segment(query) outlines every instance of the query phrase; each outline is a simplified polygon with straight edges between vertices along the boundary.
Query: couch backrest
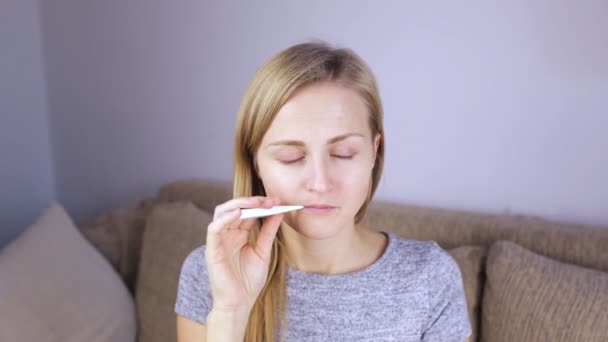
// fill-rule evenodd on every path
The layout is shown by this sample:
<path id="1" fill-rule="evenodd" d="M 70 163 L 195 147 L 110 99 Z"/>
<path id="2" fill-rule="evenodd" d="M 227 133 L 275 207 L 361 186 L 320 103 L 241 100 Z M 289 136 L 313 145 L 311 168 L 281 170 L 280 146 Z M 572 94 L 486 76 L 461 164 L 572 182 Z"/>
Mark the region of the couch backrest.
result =
<path id="1" fill-rule="evenodd" d="M 528 215 L 496 215 L 383 202 L 376 201 L 371 203 L 362 224 L 373 229 L 391 231 L 406 238 L 421 240 L 434 240 L 447 249 L 467 245 L 484 245 L 488 247 L 494 242 L 500 240 L 507 240 L 515 242 L 535 252 L 558 260 L 608 272 L 608 227 L 558 222 L 551 221 Z M 226 201 L 232 197 L 232 187 L 230 182 L 207 180 L 181 180 L 164 185 L 159 190 L 156 198 L 143 199 L 135 208 L 114 210 L 99 216 L 92 222 L 80 228 L 84 234 L 111 263 L 121 275 L 131 290 L 133 290 L 136 279 L 142 235 L 148 213 L 159 202 L 189 201 L 204 210 L 213 213 L 215 206 Z"/>
<path id="2" fill-rule="evenodd" d="M 557 260 L 608 272 L 608 227 L 558 222 L 548 220 L 528 215 L 496 215 L 471 212 L 413 206 L 390 203 L 375 203 L 371 207 L 364 221 L 371 227 L 378 227 L 391 230 L 404 237 L 421 240 L 434 240 L 447 249 L 464 245 L 483 245 L 490 247 L 495 241 L 504 240 L 513 241 L 537 253 Z"/>
<path id="3" fill-rule="evenodd" d="M 446 249 L 465 245 L 484 245 L 489 247 L 494 241 L 507 240 L 515 242 L 535 252 L 559 260 L 608 272 L 608 226 L 596 226 L 552 221 L 529 215 L 486 214 L 474 212 L 425 207 L 403 204 L 373 201 L 370 206 L 362 223 L 368 227 L 379 230 L 389 230 L 409 239 L 434 240 Z M 192 202 L 200 208 L 213 213 L 215 206 L 233 197 L 231 182 L 195 179 L 172 182 L 160 188 L 158 195 L 159 201 L 172 201 L 187 200 Z"/>

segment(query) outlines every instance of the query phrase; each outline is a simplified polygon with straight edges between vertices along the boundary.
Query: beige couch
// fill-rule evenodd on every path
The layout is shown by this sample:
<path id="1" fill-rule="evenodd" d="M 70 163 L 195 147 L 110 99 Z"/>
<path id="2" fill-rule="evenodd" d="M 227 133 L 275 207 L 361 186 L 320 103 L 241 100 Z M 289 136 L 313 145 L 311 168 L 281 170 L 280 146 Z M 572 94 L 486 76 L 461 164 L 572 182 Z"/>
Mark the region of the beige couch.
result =
<path id="1" fill-rule="evenodd" d="M 381 230 L 388 230 L 410 239 L 435 240 L 455 258 L 462 271 L 475 341 L 608 341 L 608 227 L 552 222 L 535 217 L 518 215 L 495 215 L 376 202 L 370 206 L 364 221 L 366 226 Z M 81 228 L 82 232 L 116 269 L 133 294 L 136 301 L 139 341 L 175 341 L 175 318 L 173 310 L 180 267 L 187 254 L 205 241 L 205 231 L 215 206 L 231 197 L 230 183 L 201 180 L 183 180 L 162 186 L 156 197 L 144 199 L 134 208 L 114 210 L 100 216 L 93 222 Z"/>

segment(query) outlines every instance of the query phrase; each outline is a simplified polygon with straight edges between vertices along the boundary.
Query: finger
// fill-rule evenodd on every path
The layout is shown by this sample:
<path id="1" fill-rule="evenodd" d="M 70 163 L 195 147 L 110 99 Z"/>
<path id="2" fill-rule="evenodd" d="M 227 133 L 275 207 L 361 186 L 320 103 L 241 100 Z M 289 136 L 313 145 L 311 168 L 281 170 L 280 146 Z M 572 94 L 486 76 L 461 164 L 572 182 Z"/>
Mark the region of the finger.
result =
<path id="1" fill-rule="evenodd" d="M 252 197 L 242 197 L 231 200 L 220 205 L 215 208 L 214 215 L 214 219 L 224 215 L 230 212 L 239 208 L 253 208 L 257 207 L 262 206 L 266 207 L 268 202 L 271 200 L 266 197 L 258 196 Z"/>
<path id="2" fill-rule="evenodd" d="M 249 231 L 253 228 L 254 223 L 258 222 L 258 218 L 248 218 L 242 220 L 242 224 L 237 228 L 239 229 Z M 275 198 L 271 198 L 271 199 L 266 198 L 263 203 L 263 207 L 265 207 L 269 208 L 273 206 L 275 206 L 279 204 L 279 199 Z"/>
<path id="3" fill-rule="evenodd" d="M 283 214 L 278 214 L 266 218 L 261 228 L 256 242 L 255 249 L 258 255 L 265 261 L 269 260 L 274 239 L 276 235 L 284 216 Z"/>
<path id="4" fill-rule="evenodd" d="M 241 213 L 240 209 L 237 209 L 212 221 L 208 226 L 207 233 L 207 239 L 213 238 L 219 235 L 222 231 L 226 229 L 230 226 L 240 221 L 240 217 Z"/>
<path id="5" fill-rule="evenodd" d="M 224 215 L 228 214 L 234 210 L 242 207 L 257 206 L 264 199 L 260 196 L 253 197 L 242 197 L 233 199 L 219 205 L 215 208 L 214 213 L 214 219 Z"/>
<path id="6" fill-rule="evenodd" d="M 249 231 L 251 231 L 255 223 L 257 222 L 257 218 L 251 218 L 249 219 L 244 219 L 238 228 L 242 230 Z"/>

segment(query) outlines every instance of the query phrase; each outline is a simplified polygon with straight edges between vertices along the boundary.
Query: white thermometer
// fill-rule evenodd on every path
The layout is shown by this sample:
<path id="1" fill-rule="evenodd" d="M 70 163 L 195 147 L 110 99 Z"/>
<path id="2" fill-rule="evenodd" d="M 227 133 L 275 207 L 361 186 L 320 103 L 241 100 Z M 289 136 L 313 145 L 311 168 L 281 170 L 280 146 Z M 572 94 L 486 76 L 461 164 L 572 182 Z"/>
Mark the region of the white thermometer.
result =
<path id="1" fill-rule="evenodd" d="M 276 206 L 269 208 L 261 208 L 241 209 L 241 214 L 240 219 L 257 218 L 262 217 L 284 213 L 291 211 L 302 209 L 305 207 L 301 205 L 285 205 L 283 206 Z"/>

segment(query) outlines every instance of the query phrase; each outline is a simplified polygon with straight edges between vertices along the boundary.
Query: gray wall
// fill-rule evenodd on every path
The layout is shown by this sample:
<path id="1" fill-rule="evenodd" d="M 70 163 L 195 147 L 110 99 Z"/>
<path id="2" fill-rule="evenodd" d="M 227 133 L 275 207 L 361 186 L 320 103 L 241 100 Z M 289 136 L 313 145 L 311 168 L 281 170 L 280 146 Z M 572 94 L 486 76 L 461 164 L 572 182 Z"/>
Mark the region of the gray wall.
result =
<path id="1" fill-rule="evenodd" d="M 71 212 L 84 219 L 105 208 L 128 205 L 144 194 L 151 194 L 162 182 L 185 177 L 209 177 L 230 180 L 234 118 L 241 96 L 253 72 L 267 57 L 290 44 L 317 37 L 354 48 L 369 62 L 378 75 L 386 110 L 387 163 L 379 198 L 436 206 L 495 212 L 530 213 L 556 219 L 608 224 L 607 146 L 608 106 L 608 1 L 518 1 L 499 4 L 474 1 L 437 4 L 409 1 L 381 1 L 372 6 L 366 1 L 174 1 L 170 2 L 110 1 L 85 2 L 62 0 L 42 3 L 52 121 L 59 196 Z"/>
<path id="2" fill-rule="evenodd" d="M 38 0 L 8 0 L 0 2 L 0 161 L 0 247 L 13 238 L 36 219 L 54 197 L 54 189 L 46 98 L 43 68 L 43 58 L 39 19 Z"/>
<path id="3" fill-rule="evenodd" d="M 355 49 L 371 64 L 379 80 L 386 111 L 387 162 L 378 198 L 425 205 L 483 211 L 533 214 L 560 220 L 608 224 L 607 152 L 608 96 L 608 1 L 518 1 L 495 3 L 472 1 L 433 3 L 409 1 L 379 1 L 370 6 L 368 1 L 309 1 L 305 2 L 261 1 L 81 1 L 57 0 L 40 2 L 56 186 L 58 199 L 80 223 L 107 209 L 132 205 L 143 196 L 152 195 L 163 182 L 188 177 L 230 179 L 234 118 L 242 94 L 256 67 L 278 50 L 310 38 L 319 38 Z M 43 201 L 51 195 L 49 164 L 44 144 L 43 92 L 40 83 L 36 31 L 19 19 L 10 18 L 15 28 L 23 27 L 32 40 L 26 47 L 33 68 L 16 61 L 4 68 L 12 71 L 13 63 L 37 81 L 18 94 L 34 93 L 35 101 L 24 104 L 36 117 L 35 124 L 28 124 L 26 137 L 12 135 L 24 140 L 40 139 L 33 152 L 16 154 L 12 147 L 8 155 L 33 162 L 34 177 L 17 174 L 3 179 L 36 179 Z M 34 21 L 34 11 L 28 11 L 25 19 Z M 18 208 L 21 202 L 14 200 L 10 204 Z"/>

